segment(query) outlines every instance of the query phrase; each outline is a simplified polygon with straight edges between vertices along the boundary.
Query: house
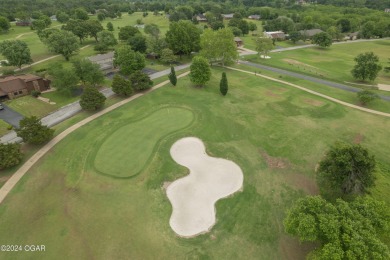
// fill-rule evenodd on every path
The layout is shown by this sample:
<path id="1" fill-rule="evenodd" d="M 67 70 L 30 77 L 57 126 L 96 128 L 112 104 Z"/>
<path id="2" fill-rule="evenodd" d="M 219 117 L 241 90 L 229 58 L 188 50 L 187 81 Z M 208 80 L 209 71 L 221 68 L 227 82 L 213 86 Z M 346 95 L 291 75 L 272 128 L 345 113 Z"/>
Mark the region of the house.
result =
<path id="1" fill-rule="evenodd" d="M 260 20 L 261 16 L 259 15 L 251 15 L 247 17 L 249 18 L 248 19 L 256 20 Z"/>
<path id="2" fill-rule="evenodd" d="M 222 14 L 223 19 L 227 19 L 228 20 L 233 18 L 234 14 L 233 13 L 231 14 Z"/>
<path id="3" fill-rule="evenodd" d="M 299 33 L 305 38 L 310 38 L 319 33 L 324 32 L 320 29 L 312 29 L 308 30 L 300 30 Z"/>
<path id="4" fill-rule="evenodd" d="M 103 71 L 112 70 L 114 67 L 113 63 L 114 59 L 114 52 L 108 52 L 110 53 L 96 55 L 94 56 L 88 57 L 87 59 L 91 61 L 91 62 L 99 65 L 101 70 Z"/>
<path id="5" fill-rule="evenodd" d="M 134 26 L 134 27 L 142 29 L 144 29 L 145 25 L 146 24 L 137 24 L 135 25 Z"/>
<path id="6" fill-rule="evenodd" d="M 234 40 L 237 46 L 238 47 L 239 47 L 243 46 L 243 42 L 242 39 L 241 39 L 238 37 L 234 37 Z"/>
<path id="7" fill-rule="evenodd" d="M 4 98 L 12 99 L 30 94 L 33 90 L 41 92 L 46 90 L 50 88 L 50 80 L 37 76 L 30 74 L 25 74 L 21 75 L 13 76 L 8 76 L 0 79 L 0 99 L 6 99 Z"/>
<path id="8" fill-rule="evenodd" d="M 57 19 L 56 15 L 53 15 L 50 17 L 51 21 L 57 21 Z"/>
<path id="9" fill-rule="evenodd" d="M 205 15 L 201 14 L 199 14 L 195 17 L 198 22 L 207 22 L 207 17 L 206 19 Z"/>
<path id="10" fill-rule="evenodd" d="M 273 31 L 271 32 L 266 32 L 264 33 L 266 37 L 273 39 L 284 40 L 286 37 L 285 33 L 282 31 Z"/>
<path id="11" fill-rule="evenodd" d="M 357 40 L 358 38 L 359 32 L 354 32 L 352 33 L 347 33 L 349 34 L 345 35 L 344 40 L 352 40 L 350 41 L 354 40 Z"/>
<path id="12" fill-rule="evenodd" d="M 31 26 L 32 23 L 31 20 L 19 20 L 17 21 L 16 21 L 15 25 L 18 26 Z"/>

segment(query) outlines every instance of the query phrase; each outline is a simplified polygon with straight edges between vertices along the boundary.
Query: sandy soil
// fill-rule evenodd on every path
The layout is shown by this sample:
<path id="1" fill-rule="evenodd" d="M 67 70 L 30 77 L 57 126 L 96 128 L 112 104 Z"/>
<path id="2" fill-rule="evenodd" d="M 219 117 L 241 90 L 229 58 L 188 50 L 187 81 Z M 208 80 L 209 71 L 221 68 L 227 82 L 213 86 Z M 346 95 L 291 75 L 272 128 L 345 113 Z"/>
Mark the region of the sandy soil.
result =
<path id="1" fill-rule="evenodd" d="M 190 174 L 173 182 L 167 189 L 167 195 L 173 207 L 173 211 L 170 220 L 170 227 L 179 235 L 185 237 L 192 237 L 209 231 L 216 222 L 216 218 L 215 203 L 220 199 L 228 196 L 241 189 L 243 182 L 243 174 L 239 166 L 233 162 L 229 160 L 211 157 L 206 154 L 204 144 L 200 139 L 193 137 L 188 137 L 179 140 L 172 146 L 170 152 L 172 157 L 177 163 L 186 167 L 190 170 Z"/>

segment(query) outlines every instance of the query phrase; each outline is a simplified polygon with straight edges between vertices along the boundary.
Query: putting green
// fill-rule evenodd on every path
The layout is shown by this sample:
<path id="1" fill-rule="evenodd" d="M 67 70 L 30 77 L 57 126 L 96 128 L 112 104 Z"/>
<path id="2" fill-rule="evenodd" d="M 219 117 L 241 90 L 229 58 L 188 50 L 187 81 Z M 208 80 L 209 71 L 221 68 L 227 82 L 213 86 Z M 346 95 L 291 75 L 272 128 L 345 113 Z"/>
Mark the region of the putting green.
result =
<path id="1" fill-rule="evenodd" d="M 152 154 L 155 147 L 160 139 L 169 134 L 184 128 L 190 125 L 194 118 L 194 114 L 188 109 L 173 107 L 161 109 L 151 114 L 146 117 L 134 122 L 134 121 L 120 128 L 103 141 L 94 159 L 94 167 L 101 173 L 115 177 L 121 178 L 125 178 L 133 176 L 140 172 L 148 161 Z"/>

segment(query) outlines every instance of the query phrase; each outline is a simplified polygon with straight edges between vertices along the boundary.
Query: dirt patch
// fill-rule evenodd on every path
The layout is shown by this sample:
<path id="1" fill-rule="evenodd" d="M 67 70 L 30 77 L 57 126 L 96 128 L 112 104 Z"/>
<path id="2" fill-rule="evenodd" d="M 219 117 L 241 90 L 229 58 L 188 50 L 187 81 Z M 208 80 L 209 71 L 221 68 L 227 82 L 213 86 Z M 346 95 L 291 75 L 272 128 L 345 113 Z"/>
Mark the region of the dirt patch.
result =
<path id="1" fill-rule="evenodd" d="M 288 236 L 282 235 L 279 241 L 279 249 L 281 253 L 282 259 L 291 260 L 307 259 L 306 258 L 307 254 L 311 251 L 315 249 L 315 244 L 306 242 L 301 244 L 298 240 L 292 237 Z"/>
<path id="2" fill-rule="evenodd" d="M 303 99 L 303 101 L 304 103 L 318 107 L 320 107 L 324 105 L 324 102 L 308 98 L 307 98 Z"/>
<path id="3" fill-rule="evenodd" d="M 363 135 L 359 133 L 360 134 L 357 134 L 354 138 L 353 142 L 356 144 L 360 144 L 364 139 L 364 135 Z"/>
<path id="4" fill-rule="evenodd" d="M 266 96 L 275 97 L 280 97 L 280 94 L 275 93 L 269 90 L 267 90 L 265 94 Z"/>
<path id="5" fill-rule="evenodd" d="M 379 90 L 388 91 L 390 91 L 390 85 L 384 84 L 378 84 L 377 86 Z"/>
<path id="6" fill-rule="evenodd" d="M 172 182 L 164 182 L 162 187 L 164 191 L 165 190 L 168 188 L 168 187 Z"/>
<path id="7" fill-rule="evenodd" d="M 260 153 L 265 160 L 267 164 L 268 167 L 272 169 L 284 169 L 289 167 L 290 165 L 290 163 L 288 161 L 288 160 L 278 157 L 273 157 L 269 155 L 264 151 L 260 151 Z"/>
<path id="8" fill-rule="evenodd" d="M 296 173 L 289 173 L 291 174 L 287 174 L 285 179 L 289 184 L 298 189 L 302 190 L 306 193 L 312 195 L 318 195 L 319 193 L 319 189 L 316 182 L 314 178 L 311 178 L 302 174 Z"/>

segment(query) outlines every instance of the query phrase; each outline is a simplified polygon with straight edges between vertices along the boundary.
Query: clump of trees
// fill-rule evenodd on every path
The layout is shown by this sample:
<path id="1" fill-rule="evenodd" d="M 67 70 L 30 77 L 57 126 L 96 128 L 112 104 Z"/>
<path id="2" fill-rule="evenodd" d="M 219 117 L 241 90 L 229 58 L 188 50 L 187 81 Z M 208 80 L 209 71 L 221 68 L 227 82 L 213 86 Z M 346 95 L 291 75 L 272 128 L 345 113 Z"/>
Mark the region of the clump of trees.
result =
<path id="1" fill-rule="evenodd" d="M 53 137 L 54 131 L 54 130 L 44 125 L 40 122 L 40 119 L 35 116 L 30 116 L 32 117 L 27 117 L 21 120 L 19 124 L 21 126 L 17 129 L 16 130 L 17 136 L 22 138 L 24 142 L 34 144 L 40 144 L 44 143 L 48 141 Z"/>
<path id="2" fill-rule="evenodd" d="M 312 43 L 317 45 L 323 48 L 329 47 L 331 46 L 333 41 L 331 35 L 325 32 L 320 32 L 322 33 L 315 34 L 312 38 Z"/>
<path id="3" fill-rule="evenodd" d="M 95 88 L 90 86 L 85 88 L 82 95 L 81 94 L 80 102 L 80 106 L 85 110 L 95 110 L 99 109 L 103 107 L 105 103 L 106 97 Z"/>
<path id="4" fill-rule="evenodd" d="M 6 40 L 0 43 L 0 53 L 7 59 L 7 63 L 4 65 L 11 66 L 15 66 L 19 68 L 19 69 L 25 64 L 30 64 L 33 62 L 31 57 L 30 50 L 26 43 L 20 40 Z"/>
<path id="5" fill-rule="evenodd" d="M 205 85 L 205 83 L 209 81 L 211 77 L 211 72 L 209 64 L 207 59 L 201 56 L 197 56 L 192 59 L 192 63 L 190 67 L 190 71 L 189 78 L 190 76 L 190 81 L 197 86 L 201 87 Z"/>
<path id="6" fill-rule="evenodd" d="M 125 96 L 129 96 L 133 93 L 133 89 L 130 81 L 125 79 L 125 78 L 118 74 L 116 74 L 113 79 L 112 84 L 112 88 L 113 92 L 119 95 Z"/>
<path id="7" fill-rule="evenodd" d="M 78 52 L 81 46 L 78 44 L 78 40 L 76 35 L 69 31 L 53 29 L 48 31 L 44 30 L 45 34 L 41 34 L 41 39 L 47 46 L 50 51 L 60 54 L 68 61 L 72 55 Z"/>
<path id="8" fill-rule="evenodd" d="M 0 143 L 0 170 L 6 169 L 19 164 L 21 161 L 23 156 L 21 151 L 20 148 L 21 148 L 20 144 L 15 143 L 5 144 Z"/>
<path id="9" fill-rule="evenodd" d="M 184 55 L 188 55 L 192 52 L 199 51 L 200 47 L 200 37 L 201 31 L 193 24 L 189 21 L 183 20 L 178 21 L 170 23 L 169 28 L 166 34 L 166 41 L 170 49 L 176 54 L 181 56 Z"/>
<path id="10" fill-rule="evenodd" d="M 368 79 L 372 81 L 376 78 L 379 72 L 382 68 L 382 67 L 379 63 L 379 57 L 372 52 L 364 52 L 366 53 L 359 54 L 354 60 L 356 63 L 354 67 L 351 72 L 353 77 L 356 79 L 364 81 Z"/>
<path id="11" fill-rule="evenodd" d="M 9 21 L 6 17 L 0 16 L 0 30 L 3 32 L 8 32 L 8 31 L 11 27 L 11 25 Z"/>
<path id="12" fill-rule="evenodd" d="M 272 40 L 269 38 L 261 37 L 257 37 L 255 40 L 255 47 L 257 52 L 262 55 L 261 57 L 265 59 L 268 55 L 271 50 L 275 48 L 274 47 Z"/>
<path id="13" fill-rule="evenodd" d="M 138 52 L 136 52 L 128 45 L 124 45 L 115 50 L 114 59 L 114 65 L 120 67 L 120 72 L 124 75 L 129 75 L 138 70 L 142 70 L 145 66 L 145 56 Z"/>

